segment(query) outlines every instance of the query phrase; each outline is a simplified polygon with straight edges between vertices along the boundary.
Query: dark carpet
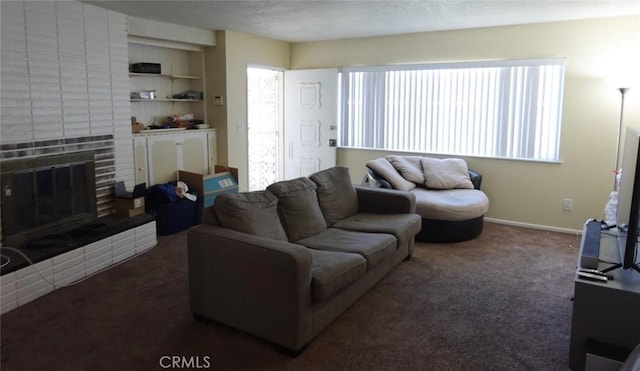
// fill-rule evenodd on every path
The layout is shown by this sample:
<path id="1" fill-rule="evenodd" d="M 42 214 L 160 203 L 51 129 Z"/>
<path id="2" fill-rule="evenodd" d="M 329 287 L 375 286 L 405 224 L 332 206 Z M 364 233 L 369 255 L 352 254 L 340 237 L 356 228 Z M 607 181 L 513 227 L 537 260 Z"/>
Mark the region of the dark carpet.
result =
<path id="1" fill-rule="evenodd" d="M 194 321 L 189 310 L 185 232 L 160 238 L 157 246 L 149 252 L 70 287 L 63 288 L 1 316 L 1 370 L 153 370 L 169 364 L 167 356 L 178 356 L 182 363 L 173 365 L 223 370 L 269 369 L 312 370 L 568 370 L 573 285 L 579 236 L 486 223 L 484 233 L 476 240 L 453 244 L 417 244 L 412 260 L 402 263 L 311 342 L 305 352 L 295 359 L 278 351 L 270 343 L 219 324 Z"/>

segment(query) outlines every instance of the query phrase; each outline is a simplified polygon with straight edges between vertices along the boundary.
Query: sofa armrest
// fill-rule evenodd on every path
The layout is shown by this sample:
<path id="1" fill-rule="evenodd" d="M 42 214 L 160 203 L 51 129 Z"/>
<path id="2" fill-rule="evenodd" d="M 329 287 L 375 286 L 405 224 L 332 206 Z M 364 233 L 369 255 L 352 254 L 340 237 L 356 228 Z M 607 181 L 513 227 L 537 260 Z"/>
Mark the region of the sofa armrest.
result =
<path id="1" fill-rule="evenodd" d="M 306 247 L 283 241 L 272 240 L 243 233 L 219 226 L 202 224 L 191 228 L 187 233 L 189 288 L 191 309 L 194 314 L 226 324 L 266 339 L 296 352 L 311 339 L 312 332 L 311 309 L 311 256 Z"/>
<path id="2" fill-rule="evenodd" d="M 393 189 L 377 188 L 355 185 L 359 203 L 359 211 L 373 213 L 415 213 L 416 207 L 416 198 L 414 194 L 410 192 L 397 190 Z"/>
<path id="3" fill-rule="evenodd" d="M 481 186 L 482 179 L 482 175 L 472 170 L 469 170 L 470 179 L 474 187 L 474 189 L 480 190 Z"/>
<path id="4" fill-rule="evenodd" d="M 215 213 L 214 208 L 213 206 L 207 206 L 209 207 L 204 207 L 202 210 L 202 224 L 219 225 L 220 225 L 220 223 Z"/>

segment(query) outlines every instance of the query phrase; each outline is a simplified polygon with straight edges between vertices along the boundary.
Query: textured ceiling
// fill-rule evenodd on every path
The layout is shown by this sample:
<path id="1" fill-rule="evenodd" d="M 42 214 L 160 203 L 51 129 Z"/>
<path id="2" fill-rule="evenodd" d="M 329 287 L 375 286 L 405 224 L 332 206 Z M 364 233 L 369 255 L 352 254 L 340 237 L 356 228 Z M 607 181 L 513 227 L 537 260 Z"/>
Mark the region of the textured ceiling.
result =
<path id="1" fill-rule="evenodd" d="M 416 0 L 360 0 L 326 1 L 299 0 L 177 1 L 149 1 L 84 1 L 92 4 L 137 17 L 207 29 L 237 31 L 292 42 L 323 40 L 420 32 L 533 23 L 625 15 L 640 14 L 640 0 Z"/>

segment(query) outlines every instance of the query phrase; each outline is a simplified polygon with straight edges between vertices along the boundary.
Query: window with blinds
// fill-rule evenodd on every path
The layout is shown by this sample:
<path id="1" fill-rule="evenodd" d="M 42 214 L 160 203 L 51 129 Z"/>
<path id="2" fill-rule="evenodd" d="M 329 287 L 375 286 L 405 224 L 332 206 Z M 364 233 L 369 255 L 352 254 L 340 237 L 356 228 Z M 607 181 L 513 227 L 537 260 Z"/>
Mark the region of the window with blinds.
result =
<path id="1" fill-rule="evenodd" d="M 339 76 L 339 143 L 340 147 L 381 149 L 388 150 L 550 161 L 558 161 L 564 75 L 564 58 L 546 58 L 544 59 L 388 66 L 341 68 Z"/>

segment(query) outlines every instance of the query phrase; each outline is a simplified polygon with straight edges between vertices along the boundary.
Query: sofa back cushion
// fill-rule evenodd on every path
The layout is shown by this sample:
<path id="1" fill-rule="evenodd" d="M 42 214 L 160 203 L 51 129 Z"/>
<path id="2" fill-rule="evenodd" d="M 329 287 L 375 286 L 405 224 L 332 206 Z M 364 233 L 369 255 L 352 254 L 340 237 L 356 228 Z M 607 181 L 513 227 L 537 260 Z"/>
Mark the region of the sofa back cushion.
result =
<path id="1" fill-rule="evenodd" d="M 301 177 L 296 179 L 274 183 L 267 187 L 267 190 L 274 194 L 278 199 L 278 208 L 283 225 L 289 241 L 294 242 L 303 238 L 309 237 L 323 231 L 327 228 L 326 222 L 320 208 L 316 191 L 317 185 L 307 177 Z"/>
<path id="2" fill-rule="evenodd" d="M 383 158 L 379 158 L 377 159 L 368 161 L 365 163 L 366 167 L 372 170 L 389 182 L 393 188 L 398 190 L 409 191 L 416 187 L 416 184 L 408 181 L 399 173 L 387 159 Z"/>
<path id="3" fill-rule="evenodd" d="M 350 178 L 349 169 L 345 167 L 338 166 L 315 173 L 308 177 L 317 185 L 317 195 L 320 207 L 328 226 L 330 226 L 337 222 L 357 213 L 359 209 L 358 197 Z"/>
<path id="4" fill-rule="evenodd" d="M 424 184 L 429 188 L 434 189 L 473 189 L 474 187 L 471 181 L 467 164 L 465 160 L 458 158 L 452 158 L 442 159 L 423 157 L 421 161 L 423 167 L 426 180 Z"/>
<path id="5" fill-rule="evenodd" d="M 282 225 L 277 211 L 278 199 L 271 193 L 267 191 L 257 191 L 253 192 L 245 192 L 232 194 L 228 193 L 224 193 L 217 196 L 213 207 L 220 224 L 224 227 L 249 234 L 282 241 L 287 241 L 287 236 Z"/>

